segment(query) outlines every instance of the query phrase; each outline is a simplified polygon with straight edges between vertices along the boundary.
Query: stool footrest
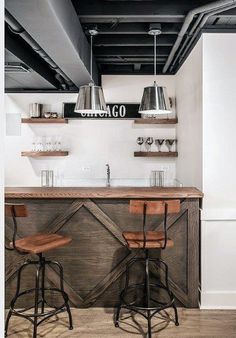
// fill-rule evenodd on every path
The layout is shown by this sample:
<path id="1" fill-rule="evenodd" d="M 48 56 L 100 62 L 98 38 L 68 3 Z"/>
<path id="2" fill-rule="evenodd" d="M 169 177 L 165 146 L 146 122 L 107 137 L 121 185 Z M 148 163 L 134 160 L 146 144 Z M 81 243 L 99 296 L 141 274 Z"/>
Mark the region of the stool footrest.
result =
<path id="1" fill-rule="evenodd" d="M 137 284 L 131 284 L 121 292 L 120 297 L 120 298 L 122 302 L 122 307 L 138 312 L 139 311 L 147 311 L 147 310 L 151 311 L 155 311 L 155 313 L 164 309 L 168 308 L 172 306 L 175 300 L 173 295 L 168 289 L 166 286 L 159 284 L 154 284 L 150 283 L 150 287 L 153 288 L 159 288 L 163 289 L 167 292 L 170 299 L 170 301 L 165 303 L 166 302 L 161 302 L 152 298 L 151 300 L 161 305 L 157 306 L 155 306 L 149 307 L 145 306 L 134 305 L 135 301 L 129 302 L 126 301 L 125 297 L 127 297 L 130 292 L 134 289 L 139 288 L 143 288 L 145 284 L 143 283 L 139 283 Z"/>
<path id="2" fill-rule="evenodd" d="M 63 266 L 57 261 L 46 260 L 42 253 L 38 253 L 38 261 L 32 260 L 34 261 L 29 260 L 25 261 L 19 268 L 17 272 L 17 283 L 15 296 L 11 301 L 5 324 L 5 337 L 7 336 L 9 323 L 12 316 L 18 316 L 28 320 L 33 324 L 33 338 L 37 338 L 37 329 L 40 324 L 47 319 L 59 313 L 66 311 L 68 315 L 69 323 L 69 329 L 72 330 L 73 326 L 72 317 L 69 304 L 69 299 L 67 294 L 64 290 Z M 35 287 L 27 290 L 21 291 L 21 279 L 22 271 L 29 265 L 36 265 L 35 283 Z M 45 279 L 46 265 L 52 265 L 57 268 L 59 276 L 59 287 L 45 287 Z M 24 296 L 32 297 L 31 298 L 34 305 L 21 309 L 19 307 L 17 303 L 18 299 L 22 300 Z M 59 306 L 50 304 L 50 302 L 48 294 L 52 294 L 61 296 Z"/>
<path id="3" fill-rule="evenodd" d="M 50 316 L 55 315 L 59 310 L 59 312 L 66 311 L 66 305 L 68 301 L 68 295 L 63 291 L 59 289 L 55 288 L 44 288 L 44 291 L 51 291 L 60 293 L 62 296 L 64 301 L 63 304 L 57 307 L 53 307 L 55 309 L 47 312 L 35 314 L 33 313 L 23 313 L 25 312 L 35 307 L 34 306 L 34 305 L 30 307 L 18 310 L 15 310 L 14 307 L 15 299 L 11 302 L 10 309 L 12 311 L 12 315 L 20 316 L 26 318 L 26 319 L 30 318 Z M 18 294 L 17 298 L 18 298 L 27 294 L 35 292 L 36 288 L 32 288 L 24 291 Z M 47 303 L 46 301 L 42 299 L 38 301 L 38 304 L 42 303 L 43 301 L 46 305 Z M 40 292 L 43 289 L 39 288 Z"/>

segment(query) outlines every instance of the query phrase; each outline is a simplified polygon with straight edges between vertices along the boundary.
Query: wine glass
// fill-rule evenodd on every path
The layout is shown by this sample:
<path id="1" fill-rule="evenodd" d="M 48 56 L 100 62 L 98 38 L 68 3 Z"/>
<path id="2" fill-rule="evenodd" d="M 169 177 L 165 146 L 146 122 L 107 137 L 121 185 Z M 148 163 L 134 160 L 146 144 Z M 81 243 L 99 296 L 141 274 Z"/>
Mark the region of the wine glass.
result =
<path id="1" fill-rule="evenodd" d="M 137 143 L 140 147 L 140 153 L 141 151 L 142 145 L 144 142 L 144 138 L 142 137 L 138 137 L 137 139 Z"/>
<path id="2" fill-rule="evenodd" d="M 156 147 L 157 145 L 158 152 L 162 151 L 161 150 L 161 147 L 165 140 L 163 139 L 156 139 L 155 142 Z"/>
<path id="3" fill-rule="evenodd" d="M 55 142 L 55 150 L 57 151 L 61 151 L 62 149 L 62 140 L 60 136 L 57 136 Z"/>
<path id="4" fill-rule="evenodd" d="M 45 151 L 52 151 L 51 146 L 51 138 L 49 137 L 47 137 L 45 141 Z"/>
<path id="5" fill-rule="evenodd" d="M 42 137 L 38 137 L 36 143 L 36 151 L 38 151 L 39 152 L 44 150 L 43 147 L 43 138 Z"/>
<path id="6" fill-rule="evenodd" d="M 154 139 L 153 141 L 153 137 L 149 137 L 146 139 L 145 146 L 147 151 L 151 151 L 151 144 L 152 146 Z"/>
<path id="7" fill-rule="evenodd" d="M 172 151 L 172 147 L 175 142 L 175 139 L 166 139 L 165 142 L 167 147 L 170 153 Z"/>
<path id="8" fill-rule="evenodd" d="M 176 139 L 171 139 L 173 140 L 169 140 L 171 141 L 170 146 L 171 144 L 171 151 L 175 151 L 175 150 L 174 147 L 175 149 L 174 145 L 175 143 L 176 145 L 177 141 Z"/>
<path id="9" fill-rule="evenodd" d="M 35 152 L 36 150 L 36 142 L 37 142 L 36 138 L 33 138 L 32 145 L 32 151 Z"/>

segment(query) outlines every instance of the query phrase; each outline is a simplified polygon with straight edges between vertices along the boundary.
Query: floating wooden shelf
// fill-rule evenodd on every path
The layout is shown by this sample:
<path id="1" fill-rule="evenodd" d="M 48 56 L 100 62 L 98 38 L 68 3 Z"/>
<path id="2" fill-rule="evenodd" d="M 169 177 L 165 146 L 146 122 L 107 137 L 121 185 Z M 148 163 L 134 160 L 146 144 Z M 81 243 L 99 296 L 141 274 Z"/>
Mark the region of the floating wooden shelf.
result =
<path id="1" fill-rule="evenodd" d="M 137 157 L 176 157 L 178 156 L 178 152 L 144 152 L 140 151 L 138 152 L 134 152 L 134 156 Z"/>
<path id="2" fill-rule="evenodd" d="M 135 119 L 134 122 L 136 124 L 176 124 L 178 123 L 178 119 L 176 118 L 172 118 L 168 119 L 166 118 L 162 119 L 154 118 L 150 119 L 148 118 L 144 119 L 146 118 L 141 118 L 139 119 Z"/>
<path id="3" fill-rule="evenodd" d="M 35 152 L 31 151 L 23 151 L 25 152 L 21 152 L 21 156 L 28 157 L 47 157 L 64 156 L 68 156 L 69 154 L 69 152 L 67 151 L 39 151 Z"/>
<path id="4" fill-rule="evenodd" d="M 49 124 L 66 124 L 68 123 L 68 119 L 60 118 L 22 118 L 21 121 L 23 123 L 34 124 L 38 123 Z"/>

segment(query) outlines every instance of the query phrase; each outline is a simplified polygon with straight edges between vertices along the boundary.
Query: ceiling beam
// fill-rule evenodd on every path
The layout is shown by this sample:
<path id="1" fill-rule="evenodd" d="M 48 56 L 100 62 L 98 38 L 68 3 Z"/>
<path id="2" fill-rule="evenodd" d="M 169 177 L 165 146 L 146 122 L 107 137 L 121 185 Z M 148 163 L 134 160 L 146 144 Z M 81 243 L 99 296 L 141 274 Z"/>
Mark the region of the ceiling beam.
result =
<path id="1" fill-rule="evenodd" d="M 121 47 L 115 46 L 117 47 L 94 47 L 93 52 L 96 57 L 105 56 L 153 56 L 153 47 L 145 46 L 141 48 L 133 47 L 134 46 L 128 47 Z M 164 46 L 166 47 L 159 47 L 157 51 L 157 56 L 168 56 L 171 49 L 171 47 L 170 47 Z"/>
<path id="2" fill-rule="evenodd" d="M 164 0 L 144 1 L 123 1 L 93 0 L 86 1 L 72 0 L 77 13 L 83 15 L 87 14 L 98 15 L 98 16 L 102 14 L 107 15 L 113 14 L 114 16 L 135 15 L 148 15 L 152 14 L 153 16 L 162 15 L 185 16 L 188 11 L 198 6 L 202 5 L 207 2 L 203 0 L 179 1 L 168 1 Z"/>
<path id="3" fill-rule="evenodd" d="M 94 38 L 94 44 L 93 44 L 95 47 L 104 46 L 153 46 L 154 44 L 153 36 L 147 35 L 149 34 L 141 35 L 133 35 L 131 36 L 119 34 L 120 35 L 113 35 L 115 36 L 107 35 L 99 35 Z M 160 46 L 172 46 L 176 40 L 176 36 L 174 35 L 161 35 L 157 37 L 157 47 Z"/>
<path id="4" fill-rule="evenodd" d="M 138 35 L 147 34 L 149 30 L 149 23 L 117 23 L 113 24 L 103 24 L 97 25 L 98 31 L 99 31 L 99 35 L 107 35 L 126 34 L 131 35 L 136 34 Z M 161 26 L 162 34 L 178 34 L 179 31 L 181 27 L 181 24 L 176 23 L 172 23 L 168 24 L 162 23 Z M 94 27 L 94 23 L 93 25 L 88 24 L 84 24 L 83 26 L 84 30 L 87 30 Z"/>
<path id="5" fill-rule="evenodd" d="M 137 15 L 125 15 L 127 14 L 121 15 L 122 16 L 111 14 L 113 15 L 92 15 L 89 14 L 85 15 L 79 15 L 80 22 L 83 23 L 114 23 L 118 22 L 123 23 L 135 22 L 135 23 L 139 22 L 156 23 L 163 23 L 161 22 L 170 23 L 176 23 L 183 22 L 185 16 L 183 15 Z"/>
<path id="6" fill-rule="evenodd" d="M 213 27 L 206 27 L 206 28 L 204 27 L 201 31 L 201 33 L 236 33 L 236 27 L 235 25 L 231 27 L 227 26 L 227 27 L 223 25 L 221 26 L 222 25 L 217 25 Z"/>
<path id="7" fill-rule="evenodd" d="M 153 63 L 153 57 L 103 57 L 99 57 L 95 60 L 99 63 L 108 62 L 112 63 L 112 62 L 116 63 L 117 62 L 123 62 L 140 63 L 145 63 L 145 62 L 149 63 Z M 165 62 L 167 58 L 167 57 L 159 57 L 155 60 L 157 60 L 157 62 Z"/>
<path id="8" fill-rule="evenodd" d="M 104 60 L 104 61 L 98 63 L 101 65 L 106 65 L 104 64 L 111 65 L 115 65 L 113 66 L 122 65 L 129 65 L 140 64 L 144 65 L 145 64 L 149 65 L 153 65 L 153 61 L 149 60 L 151 61 L 134 62 L 136 61 L 123 61 L 123 62 L 118 60 L 114 62 L 115 61 L 111 62 L 113 61 L 108 61 Z M 157 61 L 156 64 L 160 64 L 161 65 L 165 64 L 165 61 Z"/>
<path id="9" fill-rule="evenodd" d="M 134 64 L 131 64 L 127 65 L 119 65 L 115 66 L 107 65 L 102 65 L 101 69 L 103 74 L 117 74 L 124 75 L 129 74 L 152 75 L 153 73 L 153 65 L 141 65 L 140 69 L 138 72 L 134 70 Z M 162 74 L 162 70 L 163 66 L 161 65 L 157 65 L 157 74 Z"/>

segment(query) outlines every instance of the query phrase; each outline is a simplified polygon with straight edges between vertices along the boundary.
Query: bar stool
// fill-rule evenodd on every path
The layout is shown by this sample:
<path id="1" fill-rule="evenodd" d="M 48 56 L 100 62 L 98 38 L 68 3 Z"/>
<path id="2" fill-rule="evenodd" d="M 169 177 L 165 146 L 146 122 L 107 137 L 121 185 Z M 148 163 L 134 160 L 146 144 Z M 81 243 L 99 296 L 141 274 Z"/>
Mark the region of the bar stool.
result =
<path id="1" fill-rule="evenodd" d="M 173 293 L 170 291 L 168 281 L 168 266 L 161 258 L 150 258 L 150 249 L 161 250 L 172 247 L 174 244 L 172 240 L 167 237 L 167 215 L 177 213 L 180 211 L 180 200 L 167 200 L 155 201 L 131 200 L 129 211 L 133 214 L 143 214 L 143 231 L 123 232 L 123 236 L 127 243 L 127 247 L 131 250 L 140 248 L 144 250 L 144 257 L 136 258 L 131 259 L 127 264 L 126 269 L 126 275 L 125 286 L 120 295 L 120 300 L 115 319 L 115 326 L 119 328 L 119 320 L 121 308 L 125 308 L 140 314 L 146 318 L 148 322 L 148 330 L 147 337 L 151 338 L 152 334 L 151 329 L 151 320 L 154 315 L 162 310 L 172 307 L 174 309 L 175 317 L 175 325 L 179 326 L 177 309 L 175 303 L 175 299 Z M 136 262 L 144 262 L 145 268 L 145 279 L 143 283 L 129 283 L 130 269 Z M 146 231 L 146 215 L 163 215 L 163 231 Z M 155 264 L 156 267 L 160 269 L 162 267 L 165 274 L 165 284 L 159 280 L 154 283 L 150 283 L 150 268 L 151 264 Z M 164 302 L 154 298 L 155 292 L 161 289 L 166 295 L 167 301 Z M 133 301 L 129 301 L 130 294 L 132 297 L 132 292 L 135 293 Z M 141 295 L 141 304 L 138 298 L 138 290 Z"/>
<path id="2" fill-rule="evenodd" d="M 69 299 L 67 294 L 64 290 L 63 281 L 63 269 L 60 263 L 54 261 L 46 260 L 43 254 L 48 251 L 54 249 L 64 246 L 70 243 L 72 239 L 58 234 L 42 233 L 26 237 L 16 240 L 17 232 L 17 223 L 16 218 L 21 217 L 27 217 L 27 211 L 25 205 L 21 204 L 5 204 L 5 215 L 8 217 L 12 217 L 14 229 L 13 234 L 12 241 L 8 250 L 16 250 L 20 255 L 30 254 L 34 254 L 38 256 L 38 260 L 28 260 L 22 264 L 17 273 L 17 285 L 15 295 L 10 304 L 10 308 L 6 319 L 5 328 L 5 336 L 7 336 L 9 322 L 12 315 L 19 316 L 29 320 L 33 325 L 33 338 L 37 338 L 37 326 L 50 317 L 62 312 L 67 311 L 69 319 L 69 329 L 73 330 L 72 318 L 69 303 Z M 29 265 L 33 265 L 36 267 L 35 288 L 23 291 L 20 290 L 21 286 L 21 272 Z M 60 288 L 45 288 L 45 268 L 50 265 L 54 265 L 59 269 L 60 279 Z M 15 304 L 19 297 L 30 294 L 34 294 L 34 306 L 18 310 L 15 309 Z M 50 291 L 61 295 L 63 299 L 63 304 L 59 306 L 54 306 L 48 303 L 45 296 L 45 291 Z M 52 310 L 45 311 L 45 304 L 54 309 Z M 33 309 L 32 314 L 27 312 L 32 309 Z"/>

